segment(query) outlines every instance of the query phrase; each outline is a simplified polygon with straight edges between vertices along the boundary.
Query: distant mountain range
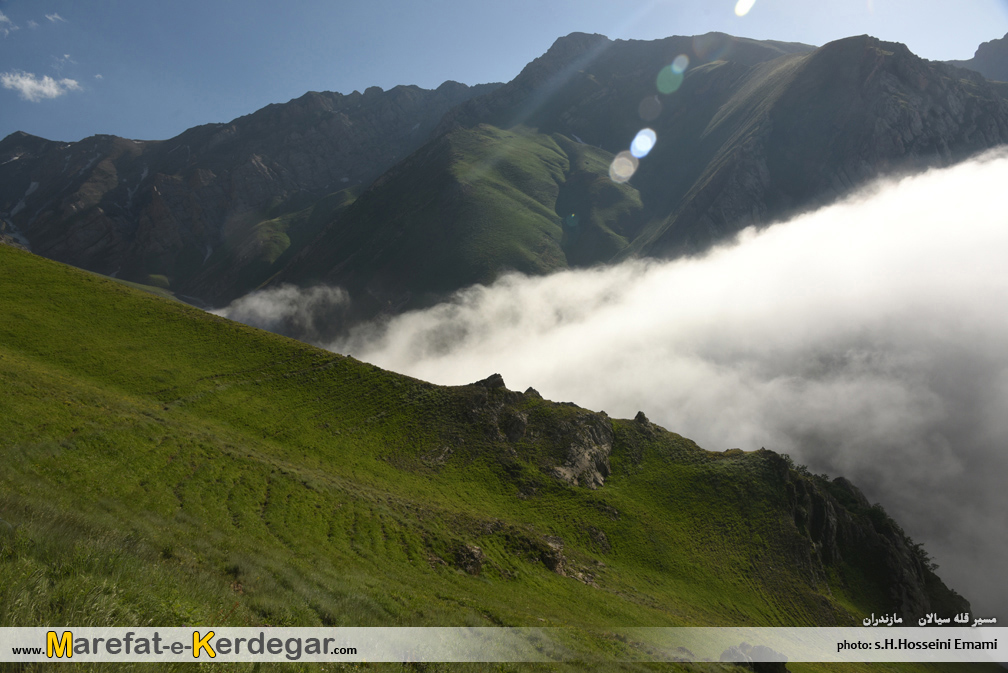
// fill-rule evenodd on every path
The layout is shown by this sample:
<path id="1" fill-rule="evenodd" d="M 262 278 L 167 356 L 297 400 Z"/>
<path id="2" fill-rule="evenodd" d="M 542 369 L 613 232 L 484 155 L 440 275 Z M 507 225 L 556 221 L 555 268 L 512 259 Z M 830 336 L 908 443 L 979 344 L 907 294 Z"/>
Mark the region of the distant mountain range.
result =
<path id="1" fill-rule="evenodd" d="M 39 254 L 94 271 L 167 289 L 195 303 L 221 305 L 264 284 L 326 282 L 350 290 L 353 320 L 426 305 L 472 283 L 489 281 L 505 270 L 539 273 L 642 256 L 668 257 L 701 250 L 751 225 L 762 225 L 835 199 L 881 174 L 947 164 L 1008 141 L 1008 85 L 988 81 L 975 71 L 918 58 L 903 46 L 862 35 L 819 47 L 710 34 L 645 42 L 574 33 L 560 39 L 508 84 L 470 87 L 448 82 L 433 92 L 408 86 L 350 94 L 312 93 L 227 123 L 195 127 L 170 140 L 143 142 L 102 135 L 66 144 L 16 133 L 0 142 L 0 233 Z M 610 165 L 644 127 L 654 131 L 655 145 L 626 182 L 610 180 Z M 1005 39 L 983 44 L 968 66 L 995 77 Z"/>

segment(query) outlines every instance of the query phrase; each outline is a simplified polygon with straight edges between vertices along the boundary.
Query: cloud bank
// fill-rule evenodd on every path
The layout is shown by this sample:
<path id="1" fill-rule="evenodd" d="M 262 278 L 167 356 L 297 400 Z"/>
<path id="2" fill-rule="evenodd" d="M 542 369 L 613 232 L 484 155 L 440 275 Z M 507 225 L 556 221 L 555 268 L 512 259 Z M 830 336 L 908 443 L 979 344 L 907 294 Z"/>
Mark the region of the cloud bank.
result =
<path id="1" fill-rule="evenodd" d="M 57 98 L 71 91 L 78 91 L 82 88 L 76 80 L 65 78 L 57 80 L 47 75 L 40 78 L 36 74 L 19 71 L 11 71 L 0 74 L 0 83 L 4 88 L 17 91 L 22 99 L 32 102 L 39 102 L 43 100 Z"/>
<path id="2" fill-rule="evenodd" d="M 533 386 L 549 399 L 566 400 L 619 417 L 631 417 L 640 409 L 656 422 L 714 450 L 767 448 L 788 453 L 817 472 L 848 476 L 884 507 L 938 560 L 943 578 L 973 601 L 975 611 L 1008 619 L 1006 512 L 1008 508 L 1008 218 L 1002 190 L 1008 182 L 1008 152 L 1002 150 L 954 167 L 877 185 L 841 203 L 759 231 L 745 230 L 736 241 L 703 257 L 669 262 L 633 263 L 542 277 L 506 276 L 491 286 L 464 289 L 451 302 L 363 327 L 329 347 L 390 369 L 443 384 L 463 384 L 499 371 L 513 390 Z"/>

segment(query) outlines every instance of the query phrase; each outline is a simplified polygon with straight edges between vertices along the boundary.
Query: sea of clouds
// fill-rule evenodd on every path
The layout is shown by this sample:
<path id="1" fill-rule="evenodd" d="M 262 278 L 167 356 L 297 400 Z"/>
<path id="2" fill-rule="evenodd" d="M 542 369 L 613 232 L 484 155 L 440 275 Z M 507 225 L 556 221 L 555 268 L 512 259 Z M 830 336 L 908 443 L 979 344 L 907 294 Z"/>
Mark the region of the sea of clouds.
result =
<path id="1" fill-rule="evenodd" d="M 1002 149 L 950 168 L 878 182 L 841 202 L 760 230 L 750 229 L 704 256 L 670 261 L 633 262 L 542 277 L 506 275 L 492 285 L 467 288 L 439 306 L 356 327 L 348 335 L 329 343 L 315 327 L 301 337 L 386 368 L 442 384 L 464 384 L 500 371 L 510 389 L 534 386 L 543 396 L 629 418 L 642 409 L 650 419 L 713 450 L 767 448 L 788 454 L 814 471 L 849 477 L 874 502 L 879 502 L 934 556 L 942 578 L 972 601 L 976 614 L 1008 620 L 1008 486 L 1008 152 Z M 286 287 L 243 298 L 219 313 L 267 328 L 281 314 L 288 323 L 313 325 L 326 319 L 301 313 L 344 309 L 347 298 L 338 289 Z"/>

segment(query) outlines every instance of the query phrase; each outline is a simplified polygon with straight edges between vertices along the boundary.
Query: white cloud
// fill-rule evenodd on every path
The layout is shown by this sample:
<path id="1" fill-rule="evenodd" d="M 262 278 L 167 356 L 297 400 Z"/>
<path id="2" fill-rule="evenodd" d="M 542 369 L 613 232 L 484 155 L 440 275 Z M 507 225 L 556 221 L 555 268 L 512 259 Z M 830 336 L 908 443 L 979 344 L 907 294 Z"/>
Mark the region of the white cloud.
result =
<path id="1" fill-rule="evenodd" d="M 57 13 L 53 13 L 51 14 L 46 14 L 45 16 L 49 21 L 54 23 L 59 22 L 66 22 L 66 20 Z"/>
<path id="2" fill-rule="evenodd" d="M 103 75 L 99 73 L 94 75 L 94 78 L 98 80 L 102 80 L 103 79 Z"/>
<path id="3" fill-rule="evenodd" d="M 9 33 L 19 29 L 19 27 L 15 24 L 2 12 L 0 12 L 0 32 L 6 37 Z"/>
<path id="4" fill-rule="evenodd" d="M 76 80 L 65 78 L 57 80 L 47 76 L 39 77 L 32 73 L 17 71 L 13 71 L 0 74 L 0 83 L 4 88 L 18 91 L 22 99 L 33 102 L 38 102 L 45 99 L 52 99 L 61 96 L 70 91 L 78 91 L 82 88 Z"/>
<path id="5" fill-rule="evenodd" d="M 318 286 L 305 290 L 292 285 L 282 285 L 278 287 L 253 292 L 234 301 L 227 307 L 212 312 L 225 317 L 279 333 L 294 333 L 309 341 L 318 341 L 337 324 L 342 321 L 349 302 L 348 294 L 341 289 Z"/>
<path id="6" fill-rule="evenodd" d="M 37 29 L 40 25 L 34 20 L 29 19 L 27 23 L 28 27 L 32 29 Z"/>

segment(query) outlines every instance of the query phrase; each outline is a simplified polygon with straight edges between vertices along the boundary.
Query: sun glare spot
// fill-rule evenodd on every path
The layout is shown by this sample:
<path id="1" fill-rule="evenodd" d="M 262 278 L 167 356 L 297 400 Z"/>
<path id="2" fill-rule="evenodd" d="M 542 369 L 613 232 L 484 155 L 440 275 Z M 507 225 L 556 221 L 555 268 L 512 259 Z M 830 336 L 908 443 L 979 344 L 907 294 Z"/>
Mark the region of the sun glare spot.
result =
<path id="1" fill-rule="evenodd" d="M 684 73 L 689 64 L 689 58 L 686 54 L 681 54 L 675 58 L 671 66 L 673 73 Z"/>
<path id="2" fill-rule="evenodd" d="M 634 174 L 639 164 L 638 159 L 632 155 L 629 151 L 621 151 L 614 159 L 610 167 L 609 173 L 610 177 L 614 182 L 621 183 L 627 182 Z"/>
<path id="3" fill-rule="evenodd" d="M 630 152 L 632 156 L 638 159 L 644 158 L 653 148 L 656 141 L 656 134 L 651 128 L 645 128 L 638 132 L 631 144 Z"/>
<path id="4" fill-rule="evenodd" d="M 659 73 L 657 79 L 657 87 L 660 93 L 665 94 L 669 94 L 675 92 L 681 86 L 684 75 L 680 72 L 675 72 L 672 66 L 670 65 L 663 68 Z"/>
<path id="5" fill-rule="evenodd" d="M 735 14 L 740 17 L 746 16 L 752 8 L 756 0 L 738 0 L 735 6 Z"/>

